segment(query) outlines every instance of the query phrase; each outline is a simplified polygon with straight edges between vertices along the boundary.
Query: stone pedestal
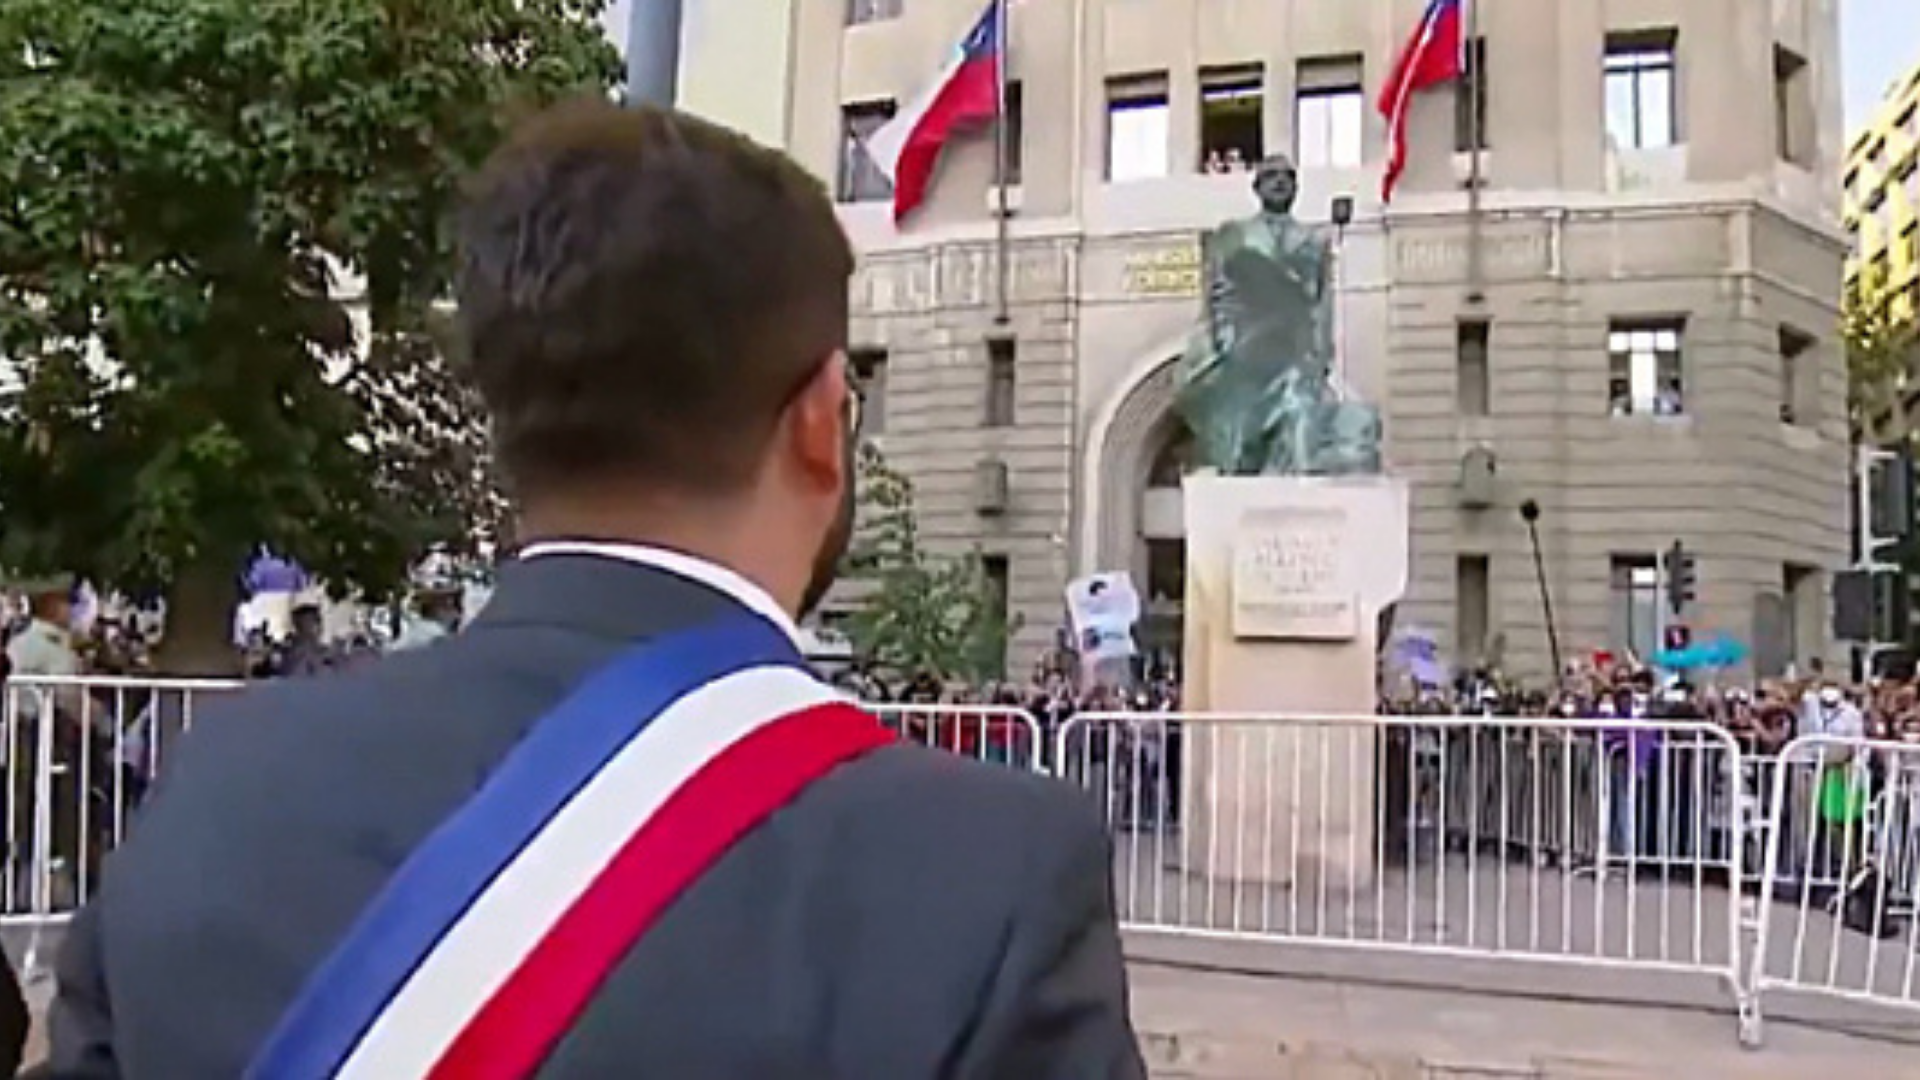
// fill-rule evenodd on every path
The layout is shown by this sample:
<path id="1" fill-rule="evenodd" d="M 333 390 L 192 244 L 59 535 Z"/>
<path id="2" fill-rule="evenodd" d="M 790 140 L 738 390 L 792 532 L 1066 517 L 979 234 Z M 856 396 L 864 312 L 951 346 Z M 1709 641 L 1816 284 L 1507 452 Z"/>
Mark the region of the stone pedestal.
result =
<path id="1" fill-rule="evenodd" d="M 1191 722 L 1183 731 L 1181 870 L 1219 880 L 1280 887 L 1325 885 L 1330 892 L 1370 888 L 1375 867 L 1377 731 L 1369 719 L 1376 711 L 1379 614 L 1405 592 L 1409 562 L 1409 506 L 1406 485 L 1391 478 L 1224 477 L 1203 473 L 1187 477 L 1184 492 L 1187 553 L 1183 711 L 1222 714 L 1220 722 Z"/>

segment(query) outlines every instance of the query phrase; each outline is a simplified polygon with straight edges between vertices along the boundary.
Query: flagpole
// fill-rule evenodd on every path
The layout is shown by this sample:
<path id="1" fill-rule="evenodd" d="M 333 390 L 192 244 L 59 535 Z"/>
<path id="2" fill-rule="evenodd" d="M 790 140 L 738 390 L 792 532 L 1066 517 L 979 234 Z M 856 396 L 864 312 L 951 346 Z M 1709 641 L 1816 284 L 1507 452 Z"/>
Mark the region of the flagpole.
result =
<path id="1" fill-rule="evenodd" d="M 1479 20 L 1480 0 L 1464 0 L 1466 19 L 1465 43 L 1466 59 L 1470 65 L 1468 81 L 1469 113 L 1468 236 L 1468 302 L 1478 304 L 1484 299 L 1484 274 L 1482 234 L 1482 151 L 1485 141 L 1482 119 L 1483 108 L 1482 91 L 1486 77 L 1485 67 L 1486 55 L 1481 41 Z"/>
<path id="2" fill-rule="evenodd" d="M 1007 0 L 993 0 L 995 8 L 996 91 L 994 184 L 996 309 L 995 323 L 1003 328 L 1010 323 L 1010 285 L 1009 281 L 1010 217 L 1007 188 L 1009 157 L 1009 140 L 1007 104 L 1008 70 L 1010 66 L 1009 33 L 1009 10 Z"/>

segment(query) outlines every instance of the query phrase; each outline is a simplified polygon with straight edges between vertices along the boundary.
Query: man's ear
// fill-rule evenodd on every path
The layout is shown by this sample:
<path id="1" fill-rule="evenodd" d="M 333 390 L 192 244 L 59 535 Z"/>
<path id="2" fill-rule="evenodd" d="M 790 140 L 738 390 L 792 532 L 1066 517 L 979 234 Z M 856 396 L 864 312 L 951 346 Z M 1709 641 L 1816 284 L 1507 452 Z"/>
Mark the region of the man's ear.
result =
<path id="1" fill-rule="evenodd" d="M 848 378 L 845 355 L 836 351 L 815 373 L 793 398 L 788 407 L 784 433 L 791 459 L 802 474 L 823 487 L 834 487 L 851 479 L 841 477 L 846 468 L 846 449 L 852 388 Z"/>

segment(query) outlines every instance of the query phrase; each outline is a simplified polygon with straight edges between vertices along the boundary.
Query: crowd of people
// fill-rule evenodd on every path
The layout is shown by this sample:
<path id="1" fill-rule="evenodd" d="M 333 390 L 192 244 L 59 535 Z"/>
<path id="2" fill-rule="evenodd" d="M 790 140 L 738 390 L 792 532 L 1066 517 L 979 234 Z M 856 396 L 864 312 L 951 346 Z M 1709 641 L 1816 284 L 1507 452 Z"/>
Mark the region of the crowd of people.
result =
<path id="1" fill-rule="evenodd" d="M 1601 719 L 1701 720 L 1726 728 L 1752 755 L 1773 756 L 1795 737 L 1808 734 L 1920 743 L 1920 680 L 1877 678 L 1862 682 L 1835 678 L 1817 658 L 1793 676 L 1745 681 L 1686 677 L 1629 661 L 1571 665 L 1557 688 L 1531 688 L 1486 670 L 1463 672 L 1452 685 L 1423 687 L 1386 696 L 1384 706 L 1387 712 L 1435 715 L 1555 716 Z"/>

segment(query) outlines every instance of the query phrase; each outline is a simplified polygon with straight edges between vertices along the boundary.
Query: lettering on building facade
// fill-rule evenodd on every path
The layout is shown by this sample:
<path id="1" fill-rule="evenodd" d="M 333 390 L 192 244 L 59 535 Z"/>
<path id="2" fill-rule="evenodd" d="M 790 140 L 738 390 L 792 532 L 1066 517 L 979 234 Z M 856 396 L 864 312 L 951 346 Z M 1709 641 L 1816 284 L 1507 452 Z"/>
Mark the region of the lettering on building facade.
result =
<path id="1" fill-rule="evenodd" d="M 1201 290 L 1202 272 L 1200 251 L 1197 244 L 1184 244 L 1180 246 L 1133 252 L 1125 257 L 1123 272 L 1123 290 L 1129 294 L 1145 296 L 1197 296 Z"/>

